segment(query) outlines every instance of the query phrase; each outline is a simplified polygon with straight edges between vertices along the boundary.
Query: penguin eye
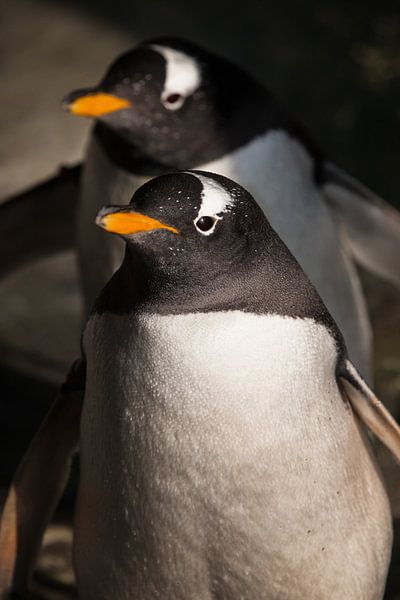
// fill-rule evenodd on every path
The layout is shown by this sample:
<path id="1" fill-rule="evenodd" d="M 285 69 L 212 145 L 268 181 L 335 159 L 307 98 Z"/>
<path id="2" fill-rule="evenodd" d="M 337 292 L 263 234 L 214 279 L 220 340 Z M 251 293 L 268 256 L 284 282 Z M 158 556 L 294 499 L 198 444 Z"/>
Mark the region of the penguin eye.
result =
<path id="1" fill-rule="evenodd" d="M 197 218 L 194 222 L 194 224 L 197 230 L 204 235 L 210 235 L 214 231 L 218 218 L 211 216 L 202 216 Z"/>
<path id="2" fill-rule="evenodd" d="M 166 97 L 165 102 L 170 105 L 174 105 L 175 104 L 181 99 L 181 95 L 176 93 L 175 94 L 171 94 Z"/>
<path id="3" fill-rule="evenodd" d="M 176 110 L 180 108 L 183 104 L 185 99 L 181 94 L 177 93 L 172 93 L 162 97 L 162 101 L 165 107 L 166 108 L 170 110 Z"/>

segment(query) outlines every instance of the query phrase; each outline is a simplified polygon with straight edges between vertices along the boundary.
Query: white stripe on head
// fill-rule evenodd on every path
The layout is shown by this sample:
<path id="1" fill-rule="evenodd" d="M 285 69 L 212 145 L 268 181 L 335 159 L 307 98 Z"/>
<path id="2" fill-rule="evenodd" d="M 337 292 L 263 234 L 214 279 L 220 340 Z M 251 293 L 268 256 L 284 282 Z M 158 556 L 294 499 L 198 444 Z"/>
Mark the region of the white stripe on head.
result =
<path id="1" fill-rule="evenodd" d="M 201 193 L 201 203 L 195 222 L 200 218 L 204 216 L 211 217 L 217 221 L 223 219 L 222 214 L 228 211 L 233 204 L 234 200 L 230 194 L 219 184 L 214 179 L 188 171 L 187 173 L 197 178 L 201 182 L 203 189 Z M 212 230 L 205 232 L 201 232 L 205 235 L 209 235 L 214 231 Z"/>
<path id="2" fill-rule="evenodd" d="M 201 81 L 201 74 L 199 65 L 193 58 L 184 53 L 165 46 L 155 44 L 149 46 L 160 53 L 166 61 L 166 76 L 161 99 L 168 109 L 175 110 L 182 106 L 186 98 L 192 94 L 199 86 Z M 178 94 L 183 97 L 172 105 L 168 105 L 165 101 L 168 96 L 174 94 Z"/>

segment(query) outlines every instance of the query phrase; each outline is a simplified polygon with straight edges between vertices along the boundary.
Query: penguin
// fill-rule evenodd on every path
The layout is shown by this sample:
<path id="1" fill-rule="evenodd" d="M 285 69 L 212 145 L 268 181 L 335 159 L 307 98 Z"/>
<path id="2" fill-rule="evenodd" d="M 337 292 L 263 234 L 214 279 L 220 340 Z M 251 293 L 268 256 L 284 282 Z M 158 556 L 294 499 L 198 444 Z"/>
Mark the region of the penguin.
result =
<path id="1" fill-rule="evenodd" d="M 343 333 L 351 358 L 366 378 L 371 380 L 371 330 L 364 298 L 354 261 L 400 285 L 400 271 L 396 257 L 400 250 L 400 219 L 397 213 L 384 205 L 368 191 L 326 159 L 318 147 L 262 84 L 234 64 L 189 42 L 171 38 L 159 38 L 145 42 L 118 58 L 110 67 L 98 85 L 71 93 L 64 100 L 64 108 L 74 115 L 92 117 L 95 121 L 82 177 L 80 206 L 78 212 L 78 247 L 87 311 L 98 293 L 122 260 L 123 244 L 118 240 L 109 239 L 92 225 L 102 202 L 129 202 L 132 193 L 149 178 L 176 169 L 197 169 L 211 171 L 232 178 L 249 190 L 259 203 L 264 213 L 309 276 Z"/>
<path id="2" fill-rule="evenodd" d="M 120 236 L 127 245 L 123 262 L 96 300 L 82 336 L 82 357 L 23 463 L 8 496 L 0 530 L 0 564 L 5 564 L 0 590 L 26 591 L 20 576 L 30 573 L 27 557 L 38 544 L 44 524 L 62 488 L 70 455 L 77 445 L 75 432 L 80 431 L 81 472 L 74 527 L 74 561 L 79 595 L 83 600 L 101 599 L 229 600 L 343 600 L 379 600 L 383 596 L 392 543 L 391 515 L 387 495 L 364 428 L 365 424 L 400 458 L 400 429 L 349 360 L 343 337 L 313 285 L 249 193 L 238 184 L 222 176 L 197 170 L 162 175 L 146 183 L 134 195 L 130 205 L 103 207 L 95 220 L 102 229 Z M 50 469 L 40 469 L 40 461 L 47 460 L 51 440 L 55 447 Z M 67 414 L 67 434 L 62 431 Z M 14 539 L 24 541 L 15 548 Z"/>

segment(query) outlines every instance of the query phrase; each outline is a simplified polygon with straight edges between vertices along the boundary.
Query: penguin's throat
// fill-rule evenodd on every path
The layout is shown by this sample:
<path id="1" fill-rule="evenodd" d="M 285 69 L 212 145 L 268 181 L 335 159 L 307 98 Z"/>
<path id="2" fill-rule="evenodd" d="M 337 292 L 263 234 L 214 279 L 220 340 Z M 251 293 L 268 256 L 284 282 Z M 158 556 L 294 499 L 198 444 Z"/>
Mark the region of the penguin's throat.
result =
<path id="1" fill-rule="evenodd" d="M 169 172 L 174 169 L 171 165 L 163 163 L 151 157 L 145 150 L 143 144 L 129 140 L 117 131 L 103 123 L 98 122 L 95 126 L 93 134 L 96 140 L 103 150 L 110 161 L 121 169 L 133 175 L 153 177 Z"/>

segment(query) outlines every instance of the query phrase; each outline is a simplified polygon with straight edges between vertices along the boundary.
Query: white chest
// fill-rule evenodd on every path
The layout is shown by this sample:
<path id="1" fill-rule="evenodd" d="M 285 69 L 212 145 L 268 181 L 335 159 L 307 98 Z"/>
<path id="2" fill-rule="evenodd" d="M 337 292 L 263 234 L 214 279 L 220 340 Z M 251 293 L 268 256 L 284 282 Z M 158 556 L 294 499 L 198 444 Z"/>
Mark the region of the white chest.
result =
<path id="1" fill-rule="evenodd" d="M 237 311 L 164 315 L 143 315 L 135 318 L 107 313 L 90 319 L 84 338 L 88 361 L 97 370 L 95 382 L 104 375 L 109 376 L 110 360 L 114 365 L 116 376 L 129 382 L 134 397 L 148 396 L 156 385 L 159 396 L 170 396 L 174 390 L 184 402 L 193 395 L 208 398 L 211 406 L 217 398 L 219 406 L 234 407 L 243 405 L 244 413 L 249 413 L 249 401 L 254 409 L 274 404 L 276 396 L 279 407 L 282 399 L 292 394 L 297 397 L 299 406 L 314 396 L 336 394 L 335 370 L 337 353 L 335 343 L 327 329 L 309 319 L 297 319 L 275 315 L 263 316 Z M 173 403 L 182 401 L 171 397 Z M 197 407 L 200 400 L 196 397 Z"/>
<path id="2" fill-rule="evenodd" d="M 96 598 L 101 588 L 119 598 L 130 598 L 134 591 L 146 600 L 154 597 L 154 584 L 171 591 L 167 598 L 212 598 L 213 578 L 219 581 L 220 593 L 233 598 L 310 598 L 310 590 L 318 590 L 317 598 L 324 598 L 320 586 L 337 586 L 338 573 L 343 584 L 336 597 L 341 598 L 351 582 L 355 598 L 377 598 L 382 587 L 390 545 L 390 525 L 386 496 L 353 416 L 343 401 L 335 381 L 336 347 L 327 329 L 313 322 L 276 316 L 265 317 L 235 312 L 145 317 L 134 322 L 128 317 L 105 315 L 91 319 L 85 333 L 84 346 L 88 362 L 87 390 L 81 428 L 82 471 L 77 514 L 76 562 L 85 597 Z M 362 569 L 348 567 L 349 554 Z M 372 564 L 379 577 L 371 583 Z M 311 557 L 315 563 L 312 572 L 306 568 Z M 371 597 L 364 593 L 371 586 Z M 100 573 L 100 581 L 91 574 Z"/>
<path id="3" fill-rule="evenodd" d="M 339 444 L 347 446 L 349 433 L 354 429 L 353 418 L 340 395 L 335 378 L 337 352 L 334 341 L 326 329 L 310 320 L 254 315 L 232 310 L 232 312 L 165 316 L 146 316 L 134 321 L 128 317 L 105 315 L 91 319 L 85 333 L 84 346 L 88 361 L 87 392 L 82 426 L 83 446 L 90 454 L 100 451 L 95 440 L 104 439 L 104 461 L 110 452 L 115 453 L 113 462 L 128 465 L 134 447 L 150 469 L 158 469 L 156 455 L 169 456 L 170 460 L 185 463 L 188 469 L 194 451 L 202 469 L 209 460 L 221 462 L 222 479 L 226 478 L 233 465 L 248 463 L 250 470 L 259 468 L 257 454 L 271 457 L 262 469 L 266 478 L 280 482 L 287 467 L 309 460 L 314 469 L 330 463 L 326 473 L 340 471 L 348 457 L 340 455 Z M 291 485 L 296 486 L 297 474 L 293 471 Z M 150 443 L 153 451 L 144 450 Z M 209 475 L 205 475 L 204 486 L 209 480 Z"/>

